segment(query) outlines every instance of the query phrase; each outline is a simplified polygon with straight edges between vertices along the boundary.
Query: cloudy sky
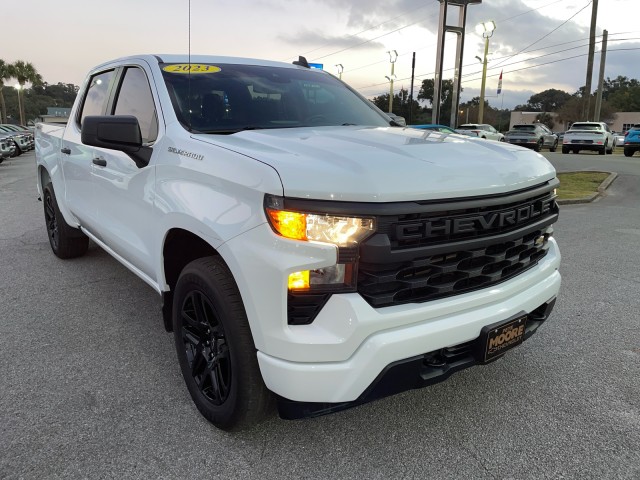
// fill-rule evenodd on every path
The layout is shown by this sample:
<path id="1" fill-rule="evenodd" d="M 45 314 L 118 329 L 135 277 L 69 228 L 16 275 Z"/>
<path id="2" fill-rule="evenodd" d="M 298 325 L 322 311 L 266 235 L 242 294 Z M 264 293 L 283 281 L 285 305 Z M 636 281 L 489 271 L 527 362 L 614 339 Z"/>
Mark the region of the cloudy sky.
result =
<path id="1" fill-rule="evenodd" d="M 116 57 L 139 53 L 186 53 L 191 41 L 191 53 L 228 55 L 290 61 L 303 54 L 311 62 L 323 63 L 325 69 L 337 74 L 336 64 L 343 64 L 343 79 L 366 96 L 370 97 L 390 91 L 386 75 L 390 74 L 389 50 L 397 50 L 395 91 L 410 86 L 412 52 L 416 52 L 416 95 L 423 78 L 434 78 L 439 0 L 191 0 L 191 34 L 189 38 L 189 0 L 112 0 L 108 2 L 91 0 L 21 0 L 24 21 L 3 22 L 2 30 L 5 47 L 0 55 L 7 62 L 22 60 L 32 62 L 47 83 L 81 83 L 87 70 L 97 64 Z M 473 29 L 481 21 L 494 20 L 498 26 L 490 41 L 490 57 L 487 84 L 487 98 L 493 106 L 511 107 L 548 88 L 556 88 L 572 93 L 585 84 L 591 4 L 590 0 L 483 0 L 482 5 L 469 6 L 464 57 L 462 102 L 479 95 L 482 66 L 475 57 L 483 55 L 483 40 Z M 640 26 L 638 22 L 639 0 L 600 0 L 597 25 L 598 42 L 604 28 L 610 32 L 605 76 L 640 78 Z M 445 69 L 453 67 L 455 39 L 447 38 Z M 498 76 L 504 69 L 503 96 L 495 96 Z M 596 86 L 600 56 L 597 52 L 592 85 Z M 452 70 L 447 70 L 443 76 L 452 77 Z"/>

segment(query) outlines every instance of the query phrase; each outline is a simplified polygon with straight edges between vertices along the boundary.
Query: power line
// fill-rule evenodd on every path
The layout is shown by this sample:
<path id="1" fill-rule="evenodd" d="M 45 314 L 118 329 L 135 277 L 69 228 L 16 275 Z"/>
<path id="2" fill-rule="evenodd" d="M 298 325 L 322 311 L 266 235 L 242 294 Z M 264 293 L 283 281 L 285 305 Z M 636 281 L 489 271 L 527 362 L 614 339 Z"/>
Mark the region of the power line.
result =
<path id="1" fill-rule="evenodd" d="M 557 27 L 548 33 L 529 45 L 518 52 L 512 55 L 507 58 L 511 58 L 516 56 L 542 40 L 550 35 L 562 27 L 580 13 L 584 10 L 590 5 L 591 5 L 592 1 L 589 1 L 584 7 L 579 10 L 565 21 Z M 501 61 L 498 65 L 502 63 Z"/>
<path id="2" fill-rule="evenodd" d="M 578 46 L 552 52 L 533 57 L 523 60 L 519 60 L 515 62 L 508 64 L 508 66 L 531 61 L 540 58 L 561 53 L 568 51 L 586 47 L 589 45 L 584 44 Z M 581 39 L 568 42 L 564 42 L 557 44 L 526 52 L 527 53 L 540 52 L 553 47 L 560 46 L 587 40 L 588 38 Z M 612 41 L 618 42 L 625 41 L 636 40 L 640 39 L 639 37 L 630 37 L 621 39 L 609 40 Z M 434 75 L 434 71 L 429 73 L 416 75 L 416 78 L 429 78 Z M 382 82 L 362 87 L 364 89 L 384 85 L 388 82 Z M 467 77 L 475 75 L 479 73 L 477 72 L 466 74 L 462 77 Z M 619 32 L 621 33 L 609 34 L 612 35 L 619 35 L 629 33 L 636 33 L 634 32 Z M 489 67 L 489 70 L 498 68 L 497 65 Z M 411 79 L 407 77 L 397 80 L 400 81 Z M 505 59 L 511 58 L 513 56 L 506 56 L 504 57 L 498 57 Z M 468 67 L 476 64 L 468 64 L 463 67 Z M 447 71 L 453 70 L 455 68 L 451 68 L 444 70 Z"/>
<path id="3" fill-rule="evenodd" d="M 550 65 L 587 56 L 588 52 L 583 54 L 580 54 L 539 64 L 531 65 L 521 68 L 504 71 L 503 73 L 507 74 Z M 633 47 L 635 48 L 630 48 L 608 49 L 608 53 L 624 51 L 640 51 L 640 47 Z M 368 88 L 381 85 L 381 83 L 367 87 L 363 87 L 356 90 L 362 93 L 362 91 Z M 464 81 L 461 83 L 468 83 L 479 80 L 479 76 L 478 78 L 470 79 Z M 498 77 L 498 73 L 487 75 L 487 78 Z M 388 92 L 380 92 L 377 96 L 385 94 Z M 407 78 L 396 81 L 409 80 Z"/>
<path id="4" fill-rule="evenodd" d="M 349 35 L 344 38 L 348 39 L 356 37 L 364 33 L 378 28 L 397 19 L 406 15 L 430 6 L 430 3 L 405 12 L 390 19 L 378 24 L 356 33 Z M 306 55 L 313 52 L 317 51 L 332 45 L 335 42 L 329 42 L 317 48 L 302 53 L 302 55 Z M 433 0 L 432 4 L 433 3 L 438 3 L 439 0 Z M 346 49 L 354 48 L 355 46 L 347 47 Z M 338 51 L 334 53 L 340 53 L 345 50 Z M 324 56 L 331 56 L 333 54 L 328 54 Z M 325 58 L 323 57 L 322 56 L 315 59 Z M 409 26 L 414 24 L 410 24 Z"/>
<path id="5" fill-rule="evenodd" d="M 318 57 L 314 57 L 314 60 L 318 60 L 341 53 L 347 50 L 358 47 L 365 44 L 404 29 L 414 25 L 421 22 L 426 19 L 439 15 L 437 14 L 427 16 L 407 25 L 400 27 L 396 29 L 373 38 L 367 40 L 352 46 L 343 48 L 343 49 Z"/>

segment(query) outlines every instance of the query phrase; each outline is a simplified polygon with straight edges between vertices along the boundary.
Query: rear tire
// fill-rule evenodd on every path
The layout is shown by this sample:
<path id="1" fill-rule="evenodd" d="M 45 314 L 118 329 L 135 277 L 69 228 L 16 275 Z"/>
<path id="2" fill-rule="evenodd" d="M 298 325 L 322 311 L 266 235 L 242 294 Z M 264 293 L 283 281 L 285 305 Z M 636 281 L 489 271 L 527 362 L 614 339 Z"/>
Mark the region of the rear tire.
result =
<path id="1" fill-rule="evenodd" d="M 43 199 L 45 220 L 50 244 L 53 252 L 57 256 L 62 259 L 67 259 L 82 256 L 88 250 L 89 239 L 79 230 L 68 225 L 60 211 L 56 198 L 52 183 L 48 183 L 43 190 Z"/>
<path id="2" fill-rule="evenodd" d="M 541 139 L 539 139 L 534 148 L 535 153 L 536 152 L 540 152 L 542 149 L 543 144 L 543 140 Z"/>
<path id="3" fill-rule="evenodd" d="M 635 150 L 630 148 L 624 148 L 624 153 L 625 157 L 632 157 L 635 152 Z"/>
<path id="4" fill-rule="evenodd" d="M 226 264 L 218 257 L 207 257 L 192 261 L 183 269 L 176 284 L 173 307 L 173 325 L 174 339 L 181 371 L 189 392 L 197 408 L 204 417 L 219 428 L 226 430 L 238 430 L 256 423 L 273 410 L 274 398 L 263 382 L 258 365 L 256 348 L 254 344 L 246 314 L 238 288 Z"/>
<path id="5" fill-rule="evenodd" d="M 562 150 L 562 154 L 568 154 L 570 151 L 568 147 L 564 147 L 563 145 Z"/>
<path id="6" fill-rule="evenodd" d="M 550 147 L 550 152 L 554 153 L 555 152 L 556 152 L 558 145 L 558 141 L 556 140 L 551 148 Z M 563 154 L 564 152 L 564 147 L 563 149 Z"/>
<path id="7" fill-rule="evenodd" d="M 607 147 L 606 142 L 605 144 L 602 148 L 598 150 L 598 154 L 601 155 L 605 155 L 607 151 Z"/>

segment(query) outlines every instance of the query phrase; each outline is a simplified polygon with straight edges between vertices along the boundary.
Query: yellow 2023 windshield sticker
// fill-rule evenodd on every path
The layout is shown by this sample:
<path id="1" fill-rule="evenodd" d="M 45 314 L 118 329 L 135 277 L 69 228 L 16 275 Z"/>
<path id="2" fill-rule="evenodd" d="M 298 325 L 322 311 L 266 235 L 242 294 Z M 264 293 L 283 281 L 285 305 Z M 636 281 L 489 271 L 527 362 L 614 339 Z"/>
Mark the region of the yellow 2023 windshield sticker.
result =
<path id="1" fill-rule="evenodd" d="M 212 65 L 200 64 L 174 64 L 163 67 L 163 71 L 174 73 L 186 74 L 215 73 L 221 71 L 221 68 Z"/>

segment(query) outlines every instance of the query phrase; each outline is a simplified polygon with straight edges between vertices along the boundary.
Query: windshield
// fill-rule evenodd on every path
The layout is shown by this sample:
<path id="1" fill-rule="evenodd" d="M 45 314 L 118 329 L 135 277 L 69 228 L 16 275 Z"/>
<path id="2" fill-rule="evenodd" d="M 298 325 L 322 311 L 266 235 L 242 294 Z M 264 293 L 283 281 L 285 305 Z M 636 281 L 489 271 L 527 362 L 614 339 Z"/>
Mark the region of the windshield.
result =
<path id="1" fill-rule="evenodd" d="M 458 127 L 458 130 L 478 130 L 480 126 L 476 125 L 462 125 Z"/>
<path id="2" fill-rule="evenodd" d="M 224 64 L 210 65 L 191 65 L 191 75 L 185 73 L 189 65 L 160 64 L 173 106 L 179 120 L 186 127 L 204 133 L 234 133 L 244 130 L 272 128 L 285 128 L 311 126 L 339 126 L 344 125 L 389 126 L 389 120 L 377 111 L 373 105 L 334 77 L 319 71 L 265 66 Z M 193 69 L 199 67 L 200 72 Z"/>

